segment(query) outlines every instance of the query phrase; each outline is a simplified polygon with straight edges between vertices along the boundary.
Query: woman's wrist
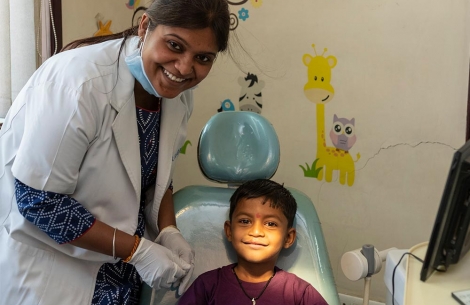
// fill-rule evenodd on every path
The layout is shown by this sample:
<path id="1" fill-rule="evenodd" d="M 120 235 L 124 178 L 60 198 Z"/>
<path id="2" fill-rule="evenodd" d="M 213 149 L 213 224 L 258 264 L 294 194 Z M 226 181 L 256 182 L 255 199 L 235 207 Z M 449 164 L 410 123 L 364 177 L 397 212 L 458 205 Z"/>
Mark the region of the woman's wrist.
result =
<path id="1" fill-rule="evenodd" d="M 138 235 L 134 235 L 135 240 L 134 245 L 129 255 L 129 256 L 124 259 L 123 258 L 123 262 L 127 262 L 126 263 L 130 261 L 135 253 L 140 243 L 141 239 Z"/>
<path id="2" fill-rule="evenodd" d="M 132 235 L 130 235 L 122 231 L 117 230 L 116 235 L 115 249 L 116 257 L 120 258 L 124 260 L 128 258 L 137 247 L 135 246 L 136 242 L 136 236 Z"/>
<path id="3" fill-rule="evenodd" d="M 180 231 L 176 225 L 168 225 L 166 226 L 159 231 L 162 232 L 166 229 L 173 228 L 179 231 Z"/>

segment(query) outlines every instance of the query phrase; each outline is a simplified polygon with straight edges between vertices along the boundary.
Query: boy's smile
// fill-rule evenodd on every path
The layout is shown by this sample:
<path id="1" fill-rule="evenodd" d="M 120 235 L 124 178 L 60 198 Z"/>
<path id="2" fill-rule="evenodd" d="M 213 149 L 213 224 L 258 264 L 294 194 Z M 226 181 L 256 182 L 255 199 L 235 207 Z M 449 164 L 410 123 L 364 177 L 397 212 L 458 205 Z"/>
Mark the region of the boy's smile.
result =
<path id="1" fill-rule="evenodd" d="M 295 239 L 295 228 L 288 229 L 288 221 L 281 209 L 276 209 L 271 207 L 269 202 L 263 203 L 266 199 L 262 198 L 241 199 L 238 203 L 233 213 L 231 221 L 226 221 L 224 227 L 228 239 L 232 244 L 237 254 L 239 265 L 247 264 L 253 264 L 272 265 L 273 269 L 281 249 L 290 247 L 293 243 Z"/>

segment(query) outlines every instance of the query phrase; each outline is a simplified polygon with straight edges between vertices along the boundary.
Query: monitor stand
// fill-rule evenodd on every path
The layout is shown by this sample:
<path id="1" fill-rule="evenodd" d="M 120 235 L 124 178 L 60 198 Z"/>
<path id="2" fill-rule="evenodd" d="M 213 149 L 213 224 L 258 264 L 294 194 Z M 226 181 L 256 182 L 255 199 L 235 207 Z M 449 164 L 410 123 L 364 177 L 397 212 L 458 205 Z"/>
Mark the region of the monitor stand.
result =
<path id="1" fill-rule="evenodd" d="M 424 283 L 420 279 L 420 275 L 422 263 L 409 255 L 407 255 L 407 260 L 405 276 L 404 305 L 429 304 L 459 304 L 452 296 L 452 292 L 464 290 L 470 290 L 470 255 L 466 254 L 457 264 L 452 264 L 448 267 L 446 272 L 434 272 Z M 428 242 L 424 242 L 413 247 L 408 251 L 422 259 L 425 258 Z"/>

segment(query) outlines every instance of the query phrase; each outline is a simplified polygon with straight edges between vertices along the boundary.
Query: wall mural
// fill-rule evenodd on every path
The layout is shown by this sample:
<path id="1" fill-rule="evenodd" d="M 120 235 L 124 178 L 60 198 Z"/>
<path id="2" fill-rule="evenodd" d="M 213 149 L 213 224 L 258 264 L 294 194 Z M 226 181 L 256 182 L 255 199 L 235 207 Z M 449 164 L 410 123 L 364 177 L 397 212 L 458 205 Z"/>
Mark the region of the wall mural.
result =
<path id="1" fill-rule="evenodd" d="M 226 99 L 222 102 L 221 103 L 221 107 L 218 109 L 217 110 L 218 112 L 229 111 L 235 111 L 235 107 L 231 100 L 230 99 Z"/>
<path id="2" fill-rule="evenodd" d="M 261 114 L 263 106 L 263 102 L 262 91 L 265 85 L 264 81 L 258 79 L 257 75 L 248 72 L 245 78 L 242 76 L 238 77 L 238 83 L 241 87 L 241 88 L 238 100 L 239 100 L 239 105 L 238 109 L 241 111 L 249 111 Z M 231 100 L 228 98 L 221 102 L 221 106 L 217 110 L 217 112 L 230 111 L 236 111 L 235 106 Z"/>
<path id="3" fill-rule="evenodd" d="M 332 69 L 337 65 L 337 59 L 332 55 L 325 57 L 326 47 L 322 55 L 317 55 L 314 44 L 312 44 L 316 56 L 308 54 L 304 54 L 302 60 L 307 69 L 308 80 L 304 87 L 304 93 L 307 98 L 316 105 L 317 141 L 317 148 L 316 157 L 311 166 L 306 162 L 306 167 L 299 165 L 302 169 L 305 177 L 317 178 L 320 182 L 325 175 L 325 182 L 332 182 L 333 171 L 339 171 L 339 182 L 343 185 L 347 183 L 348 186 L 353 186 L 355 178 L 355 163 L 360 159 L 360 153 L 357 154 L 357 159 L 353 160 L 348 150 L 356 143 L 355 126 L 355 119 L 340 118 L 335 114 L 333 120 L 333 125 L 330 131 L 330 138 L 335 146 L 327 146 L 325 135 L 325 105 L 329 103 L 334 97 L 335 91 L 330 82 Z"/>
<path id="4" fill-rule="evenodd" d="M 129 0 L 128 3 L 125 4 L 128 9 L 130 9 L 134 10 L 134 9 L 139 7 L 140 1 L 141 0 Z"/>
<path id="5" fill-rule="evenodd" d="M 262 94 L 261 90 L 263 89 L 265 85 L 264 81 L 258 79 L 258 77 L 254 74 L 248 73 L 246 77 L 238 77 L 238 83 L 241 87 L 241 91 L 239 99 L 239 107 L 240 111 L 249 111 L 261 114 L 263 105 Z"/>
<path id="6" fill-rule="evenodd" d="M 241 7 L 237 12 L 237 14 L 233 13 L 230 14 L 230 29 L 233 30 L 237 28 L 239 24 L 239 20 L 243 21 L 243 22 L 247 20 L 250 16 L 250 12 L 249 7 Z M 241 0 L 239 1 L 228 1 L 229 5 L 236 6 L 240 6 L 244 5 L 248 2 L 250 2 L 251 6 L 254 8 L 258 8 L 262 6 L 262 0 Z"/>
<path id="7" fill-rule="evenodd" d="M 110 30 L 110 28 L 112 21 L 110 20 L 106 21 L 103 25 L 103 23 L 100 19 L 98 22 L 98 31 L 97 31 L 92 35 L 95 36 L 101 36 L 110 35 L 114 33 Z"/>

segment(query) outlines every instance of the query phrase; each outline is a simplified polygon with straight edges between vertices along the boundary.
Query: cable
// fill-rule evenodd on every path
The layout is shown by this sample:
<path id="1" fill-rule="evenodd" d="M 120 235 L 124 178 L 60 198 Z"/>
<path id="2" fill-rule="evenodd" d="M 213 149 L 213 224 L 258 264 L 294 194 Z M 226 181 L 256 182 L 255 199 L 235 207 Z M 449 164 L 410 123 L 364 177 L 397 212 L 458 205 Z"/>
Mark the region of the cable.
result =
<path id="1" fill-rule="evenodd" d="M 394 281 L 395 273 L 397 268 L 400 264 L 405 255 L 407 255 L 407 254 L 412 256 L 422 263 L 423 263 L 423 260 L 415 255 L 409 252 L 408 252 L 403 253 L 403 254 L 398 262 L 394 268 L 392 274 L 392 305 L 395 305 L 394 300 L 395 286 Z"/>
<path id="2" fill-rule="evenodd" d="M 367 276 L 363 279 L 365 279 L 364 286 L 364 290 L 363 305 L 367 305 L 369 304 L 370 286 L 371 280 L 371 276 Z"/>

